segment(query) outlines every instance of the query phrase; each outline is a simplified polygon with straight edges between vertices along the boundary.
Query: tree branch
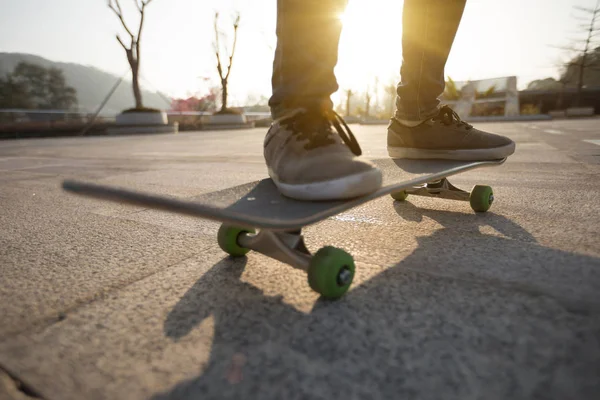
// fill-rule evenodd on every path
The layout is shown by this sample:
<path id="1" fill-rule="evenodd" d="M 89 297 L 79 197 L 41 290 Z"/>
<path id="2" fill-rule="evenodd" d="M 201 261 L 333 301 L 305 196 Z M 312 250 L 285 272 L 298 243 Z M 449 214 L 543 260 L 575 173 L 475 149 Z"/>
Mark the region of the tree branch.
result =
<path id="1" fill-rule="evenodd" d="M 147 1 L 142 0 L 141 3 L 141 7 L 138 1 L 140 0 L 134 0 L 135 3 L 138 9 L 138 11 L 142 12 L 143 10 L 152 0 L 145 0 Z"/>
<path id="2" fill-rule="evenodd" d="M 583 6 L 575 6 L 572 8 L 574 8 L 580 11 L 590 14 L 594 14 L 596 13 L 596 9 L 581 7 Z"/>
<path id="3" fill-rule="evenodd" d="M 140 15 L 141 15 L 140 19 L 140 23 L 136 42 L 136 46 L 139 50 L 139 45 L 144 22 L 145 12 L 145 8 L 148 3 L 143 2 L 141 8 L 139 8 Z M 137 0 L 136 0 L 136 4 L 137 4 Z"/>
<path id="4" fill-rule="evenodd" d="M 122 11 L 119 1 L 117 0 L 116 2 L 119 12 L 120 15 L 124 14 L 122 12 Z"/>
<path id="5" fill-rule="evenodd" d="M 124 44 L 118 34 L 117 33 L 116 37 L 118 41 L 125 50 L 127 51 L 129 50 Z"/>
<path id="6" fill-rule="evenodd" d="M 218 21 L 219 13 L 217 12 L 216 11 L 214 20 L 215 42 L 215 51 L 217 59 L 217 67 L 219 74 L 221 80 L 225 79 L 224 78 L 223 74 L 221 61 L 220 56 L 219 35 L 218 26 Z"/>
<path id="7" fill-rule="evenodd" d="M 582 52 L 583 50 L 583 49 L 575 47 L 576 46 L 563 46 L 551 45 L 549 46 L 557 49 L 571 51 L 578 52 Z"/>
<path id="8" fill-rule="evenodd" d="M 236 48 L 237 40 L 238 29 L 239 27 L 240 15 L 238 14 L 235 20 L 234 25 L 234 39 L 231 53 L 229 56 L 229 63 L 227 73 L 225 79 L 227 80 L 230 74 L 232 65 L 232 62 Z"/>
<path id="9" fill-rule="evenodd" d="M 118 0 L 115 0 L 115 2 L 117 7 L 116 9 L 113 5 L 113 1 L 109 0 L 108 3 L 109 8 L 114 11 L 117 16 L 118 17 L 127 33 L 133 38 L 134 36 L 127 26 L 125 20 L 124 21 L 122 10 Z"/>

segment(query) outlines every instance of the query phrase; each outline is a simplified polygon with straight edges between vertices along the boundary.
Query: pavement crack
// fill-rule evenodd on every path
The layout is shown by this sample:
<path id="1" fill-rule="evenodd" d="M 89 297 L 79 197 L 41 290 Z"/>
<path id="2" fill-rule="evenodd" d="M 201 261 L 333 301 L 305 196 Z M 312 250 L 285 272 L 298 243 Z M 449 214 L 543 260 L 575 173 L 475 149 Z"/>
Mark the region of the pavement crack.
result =
<path id="1" fill-rule="evenodd" d="M 111 295 L 139 282 L 150 278 L 157 274 L 174 267 L 189 260 L 199 257 L 208 250 L 216 248 L 212 245 L 207 245 L 199 251 L 169 264 L 160 269 L 154 270 L 133 280 L 108 286 L 88 296 L 77 301 L 69 307 L 64 309 L 59 312 L 42 317 L 25 328 L 31 332 L 43 332 L 65 321 L 69 315 L 76 312 L 80 309 L 98 301 L 101 301 L 110 298 Z M 4 341 L 23 333 L 23 330 L 7 331 L 0 339 Z"/>
<path id="2" fill-rule="evenodd" d="M 0 365 L 0 397 L 5 398 L 2 396 L 7 395 L 9 399 L 22 400 L 38 399 L 43 400 L 43 398 L 37 390 Z"/>
<path id="3" fill-rule="evenodd" d="M 208 246 L 198 253 L 196 253 L 172 263 L 159 270 L 153 271 L 145 275 L 139 277 L 126 283 L 109 286 L 86 299 L 79 301 L 71 307 L 62 311 L 53 317 L 47 324 L 40 328 L 43 332 L 44 331 L 62 322 L 67 319 L 68 314 L 74 313 L 78 310 L 95 302 L 104 300 L 109 298 L 113 293 L 118 292 L 128 287 L 144 280 L 148 279 L 161 272 L 174 267 L 189 260 L 197 257 L 207 250 L 213 247 Z"/>

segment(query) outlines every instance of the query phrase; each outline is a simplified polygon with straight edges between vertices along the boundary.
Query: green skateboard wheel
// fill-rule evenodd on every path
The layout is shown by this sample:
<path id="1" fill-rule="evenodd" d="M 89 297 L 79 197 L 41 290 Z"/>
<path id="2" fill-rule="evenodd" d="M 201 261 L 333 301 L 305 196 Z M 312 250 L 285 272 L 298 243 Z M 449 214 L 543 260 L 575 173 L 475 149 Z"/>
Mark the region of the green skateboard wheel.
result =
<path id="1" fill-rule="evenodd" d="M 238 238 L 241 234 L 246 233 L 255 233 L 254 229 L 241 228 L 225 224 L 222 224 L 219 229 L 217 237 L 220 248 L 231 256 L 235 257 L 239 257 L 243 256 L 251 250 L 240 246 L 238 242 Z"/>
<path id="2" fill-rule="evenodd" d="M 391 192 L 391 197 L 396 200 L 399 201 L 404 201 L 408 197 L 408 193 L 404 190 L 401 191 L 392 193 Z"/>
<path id="3" fill-rule="evenodd" d="M 477 185 L 471 191 L 469 199 L 471 207 L 474 211 L 479 212 L 486 212 L 491 206 L 494 200 L 494 195 L 491 186 Z"/>
<path id="4" fill-rule="evenodd" d="M 355 265 L 352 256 L 343 250 L 333 247 L 328 246 L 321 248 L 312 258 L 308 270 L 308 281 L 311 288 L 316 292 L 329 299 L 336 299 L 344 295 L 351 285 L 355 271 Z"/>

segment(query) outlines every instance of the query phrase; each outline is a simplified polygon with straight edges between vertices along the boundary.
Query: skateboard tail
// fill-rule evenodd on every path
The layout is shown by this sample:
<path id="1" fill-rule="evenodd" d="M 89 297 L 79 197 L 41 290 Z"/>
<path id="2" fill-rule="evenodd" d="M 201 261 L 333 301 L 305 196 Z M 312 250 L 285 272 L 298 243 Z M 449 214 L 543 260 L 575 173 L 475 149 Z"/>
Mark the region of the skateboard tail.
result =
<path id="1" fill-rule="evenodd" d="M 173 198 L 163 197 L 122 189 L 72 180 L 65 180 L 61 186 L 64 190 L 75 194 L 97 199 L 111 201 L 117 203 L 124 203 L 135 206 L 148 207 L 165 211 L 208 219 L 219 222 L 223 222 L 236 225 L 241 227 L 254 228 L 254 225 L 248 223 L 247 219 L 233 211 L 226 212 L 221 208 L 215 207 L 208 205 L 194 203 Z"/>

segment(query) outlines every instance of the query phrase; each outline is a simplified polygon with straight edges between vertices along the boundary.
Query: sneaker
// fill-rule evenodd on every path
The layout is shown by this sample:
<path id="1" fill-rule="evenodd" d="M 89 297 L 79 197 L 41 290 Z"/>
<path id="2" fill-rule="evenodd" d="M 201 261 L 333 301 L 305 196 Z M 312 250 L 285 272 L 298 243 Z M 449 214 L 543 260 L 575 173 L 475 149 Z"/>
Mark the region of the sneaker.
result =
<path id="1" fill-rule="evenodd" d="M 388 152 L 390 157 L 395 158 L 422 159 L 444 159 L 469 161 L 502 159 L 514 153 L 515 149 L 515 143 L 507 137 L 478 130 L 471 125 L 461 120 L 457 113 L 447 106 L 443 106 L 435 117 L 414 127 L 407 127 L 393 118 L 388 128 Z"/>
<path id="2" fill-rule="evenodd" d="M 339 115 L 332 111 L 320 112 L 311 112 L 304 109 L 299 109 L 273 122 L 265 138 L 264 145 L 264 154 L 270 177 L 283 195 L 300 200 L 339 200 L 353 198 L 372 193 L 382 186 L 382 172 L 371 162 L 359 158 L 361 149 L 350 129 Z"/>

